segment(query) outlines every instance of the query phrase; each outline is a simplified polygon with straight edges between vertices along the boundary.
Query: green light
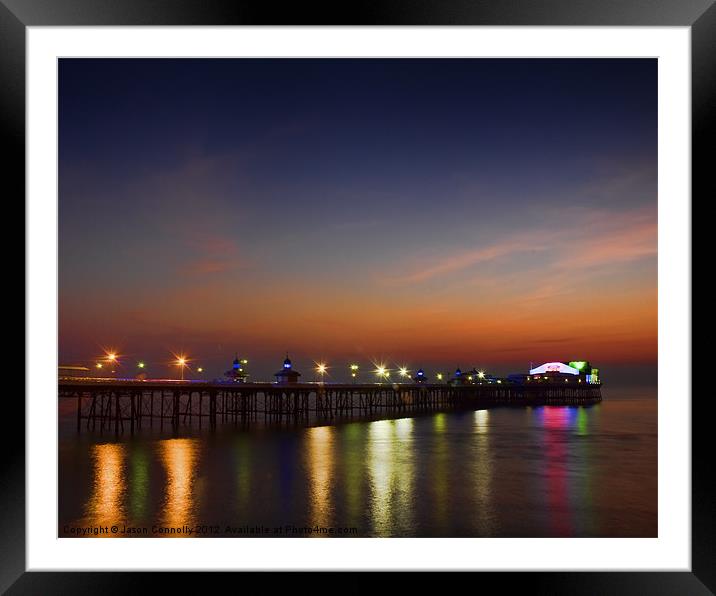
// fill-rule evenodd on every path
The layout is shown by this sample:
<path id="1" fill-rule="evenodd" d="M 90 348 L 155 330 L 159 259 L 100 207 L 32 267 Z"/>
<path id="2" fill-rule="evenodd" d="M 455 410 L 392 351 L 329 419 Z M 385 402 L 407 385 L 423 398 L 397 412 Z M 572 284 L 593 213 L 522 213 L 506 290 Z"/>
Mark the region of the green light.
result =
<path id="1" fill-rule="evenodd" d="M 145 367 L 145 363 L 143 362 L 139 362 L 138 365 L 139 368 L 143 368 Z"/>
<path id="2" fill-rule="evenodd" d="M 587 366 L 587 362 L 585 361 L 572 361 L 568 363 L 569 366 L 578 369 L 576 370 L 581 370 Z"/>

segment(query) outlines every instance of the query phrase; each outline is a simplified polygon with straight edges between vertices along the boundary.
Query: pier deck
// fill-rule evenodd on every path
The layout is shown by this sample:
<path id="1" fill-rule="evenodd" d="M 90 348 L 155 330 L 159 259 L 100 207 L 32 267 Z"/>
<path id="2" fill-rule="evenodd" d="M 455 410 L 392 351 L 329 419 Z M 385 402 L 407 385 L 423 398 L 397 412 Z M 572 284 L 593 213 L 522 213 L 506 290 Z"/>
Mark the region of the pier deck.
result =
<path id="1" fill-rule="evenodd" d="M 182 425 L 205 424 L 213 428 L 220 423 L 246 424 L 253 421 L 307 423 L 311 421 L 323 423 L 360 417 L 386 418 L 432 411 L 444 411 L 456 409 L 476 409 L 492 405 L 575 405 L 601 402 L 601 388 L 599 384 L 534 383 L 470 384 L 455 386 L 443 384 L 411 383 L 373 383 L 353 384 L 307 383 L 284 385 L 269 383 L 216 383 L 192 381 L 154 381 L 79 379 L 59 379 L 59 397 L 76 399 L 77 432 L 83 429 L 133 433 L 144 425 L 164 427 L 177 431 Z"/>

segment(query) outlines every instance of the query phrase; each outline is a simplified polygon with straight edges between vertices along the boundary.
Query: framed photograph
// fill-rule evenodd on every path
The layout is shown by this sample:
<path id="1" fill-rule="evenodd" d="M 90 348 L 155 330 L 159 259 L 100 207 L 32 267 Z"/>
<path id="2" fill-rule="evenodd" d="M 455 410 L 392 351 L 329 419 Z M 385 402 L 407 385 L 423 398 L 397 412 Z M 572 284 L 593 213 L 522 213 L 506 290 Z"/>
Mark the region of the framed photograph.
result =
<path id="1" fill-rule="evenodd" d="M 553 593 L 713 593 L 713 492 L 707 485 L 706 406 L 691 399 L 691 194 L 706 192 L 708 114 L 714 105 L 716 10 L 711 2 L 527 3 L 391 3 L 355 8 L 350 18 L 312 7 L 285 12 L 248 2 L 234 6 L 17 2 L 1 0 L 3 133 L 10 148 L 7 175 L 26 199 L 26 403 L 9 400 L 7 424 L 26 432 L 4 461 L 3 588 L 11 594 L 125 590 L 132 573 L 151 571 L 476 571 L 498 587 Z M 205 585 L 206 576 L 183 574 L 184 589 Z M 293 587 L 298 579 L 283 573 L 277 581 Z M 368 573 L 360 573 L 354 586 L 370 586 Z"/>

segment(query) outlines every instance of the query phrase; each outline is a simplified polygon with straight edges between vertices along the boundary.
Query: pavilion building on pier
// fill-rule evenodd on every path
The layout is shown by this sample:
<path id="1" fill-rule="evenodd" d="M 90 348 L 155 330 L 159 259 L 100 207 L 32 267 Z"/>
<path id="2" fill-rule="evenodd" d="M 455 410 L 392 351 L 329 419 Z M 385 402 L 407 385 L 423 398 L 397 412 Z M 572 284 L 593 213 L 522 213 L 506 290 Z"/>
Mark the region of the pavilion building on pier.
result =
<path id="1" fill-rule="evenodd" d="M 249 375 L 245 370 L 245 366 L 249 361 L 245 359 L 239 359 L 237 354 L 236 357 L 232 364 L 232 368 L 224 373 L 224 376 L 232 382 L 241 383 L 245 383 Z"/>
<path id="2" fill-rule="evenodd" d="M 287 353 L 282 369 L 275 373 L 276 383 L 282 385 L 298 383 L 301 373 L 293 369 L 291 361 Z"/>
<path id="3" fill-rule="evenodd" d="M 597 368 L 592 367 L 588 361 L 570 361 L 568 362 L 548 362 L 537 367 L 531 368 L 527 377 L 526 381 L 562 381 L 566 382 L 573 381 L 590 384 L 600 384 Z"/>

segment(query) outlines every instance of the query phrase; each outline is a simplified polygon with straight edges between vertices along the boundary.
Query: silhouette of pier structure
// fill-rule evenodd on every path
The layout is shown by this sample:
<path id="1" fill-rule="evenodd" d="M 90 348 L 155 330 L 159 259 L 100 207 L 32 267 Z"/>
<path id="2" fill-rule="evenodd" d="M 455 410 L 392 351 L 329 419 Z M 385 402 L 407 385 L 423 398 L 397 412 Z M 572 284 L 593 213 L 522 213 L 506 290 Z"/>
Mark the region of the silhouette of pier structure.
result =
<path id="1" fill-rule="evenodd" d="M 292 422 L 296 424 L 327 423 L 364 418 L 376 419 L 418 414 L 431 411 L 466 410 L 498 405 L 587 405 L 601 401 L 601 384 L 532 383 L 501 383 L 456 385 L 420 383 L 370 383 L 360 384 L 298 383 L 287 385 L 272 383 L 214 383 L 191 381 L 160 381 L 73 379 L 59 379 L 59 397 L 65 399 L 76 399 L 76 431 L 133 432 L 146 427 L 169 428 L 176 432 L 186 425 L 213 428 L 220 424 L 281 423 Z"/>

